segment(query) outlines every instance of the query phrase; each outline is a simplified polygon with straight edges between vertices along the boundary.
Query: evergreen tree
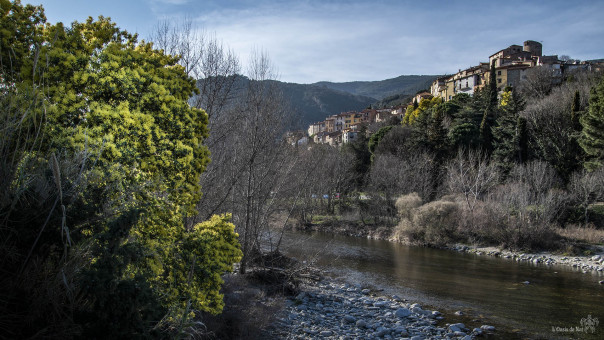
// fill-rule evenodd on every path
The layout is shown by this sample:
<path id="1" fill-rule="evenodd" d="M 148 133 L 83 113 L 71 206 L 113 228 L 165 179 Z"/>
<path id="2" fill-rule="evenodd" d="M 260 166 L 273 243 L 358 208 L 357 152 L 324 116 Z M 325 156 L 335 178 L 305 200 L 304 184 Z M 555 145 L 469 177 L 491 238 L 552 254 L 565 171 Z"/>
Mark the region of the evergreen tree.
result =
<path id="1" fill-rule="evenodd" d="M 427 136 L 430 148 L 437 156 L 444 156 L 448 148 L 448 143 L 447 132 L 443 125 L 444 115 L 445 106 L 442 104 L 436 107 L 435 107 L 432 114 Z"/>
<path id="2" fill-rule="evenodd" d="M 480 130 L 479 130 L 481 115 L 470 107 L 464 107 L 455 114 L 448 135 L 451 145 L 456 149 L 464 148 L 467 149 L 474 149 L 479 147 L 480 143 Z"/>
<path id="3" fill-rule="evenodd" d="M 352 181 L 357 190 L 363 187 L 365 182 L 365 176 L 369 171 L 371 164 L 373 155 L 368 146 L 369 140 L 367 137 L 367 129 L 365 125 L 362 125 L 357 134 L 357 138 L 351 143 L 345 144 L 343 148 L 348 148 L 352 153 L 354 157 L 352 167 L 353 177 Z"/>
<path id="4" fill-rule="evenodd" d="M 514 144 L 518 146 L 518 154 L 517 158 L 519 163 L 523 163 L 527 161 L 529 152 L 528 147 L 529 143 L 528 142 L 529 138 L 528 133 L 527 122 L 526 118 L 522 117 L 523 116 L 518 116 L 516 124 L 516 131 L 515 136 L 516 142 Z"/>
<path id="5" fill-rule="evenodd" d="M 523 102 L 516 92 L 509 89 L 505 91 L 501 98 L 509 98 L 505 101 L 502 100 L 502 109 L 500 114 L 496 121 L 496 125 L 492 128 L 493 142 L 493 159 L 504 175 L 510 171 L 514 164 L 521 162 L 520 143 L 521 139 L 526 139 L 518 134 L 523 130 L 518 127 L 519 118 L 518 113 L 525 107 Z"/>
<path id="6" fill-rule="evenodd" d="M 594 170 L 601 167 L 604 163 L 604 76 L 598 84 L 591 89 L 588 110 L 580 119 L 583 128 L 579 143 L 589 158 L 584 165 L 587 170 Z"/>
<path id="7" fill-rule="evenodd" d="M 435 107 L 431 119 L 430 126 L 428 132 L 428 139 L 430 148 L 434 155 L 434 161 L 430 170 L 430 174 L 432 186 L 432 191 L 429 197 L 430 200 L 434 200 L 438 191 L 438 188 L 441 184 L 443 176 L 445 172 L 445 166 L 447 159 L 447 153 L 449 150 L 449 142 L 446 129 L 444 128 L 443 123 L 445 112 L 446 109 L 450 109 L 450 107 L 443 104 Z"/>
<path id="8" fill-rule="evenodd" d="M 571 119 L 573 127 L 575 130 L 580 131 L 582 127 L 580 122 L 580 118 L 582 114 L 581 109 L 581 103 L 580 92 L 577 90 L 574 95 L 572 104 L 571 109 Z"/>
<path id="9" fill-rule="evenodd" d="M 487 98 L 487 104 L 483 114 L 479 129 L 481 145 L 488 155 L 492 150 L 492 137 L 491 126 L 493 125 L 495 112 L 497 107 L 497 97 L 498 93 L 496 79 L 496 75 L 495 60 L 491 65 L 488 87 Z"/>

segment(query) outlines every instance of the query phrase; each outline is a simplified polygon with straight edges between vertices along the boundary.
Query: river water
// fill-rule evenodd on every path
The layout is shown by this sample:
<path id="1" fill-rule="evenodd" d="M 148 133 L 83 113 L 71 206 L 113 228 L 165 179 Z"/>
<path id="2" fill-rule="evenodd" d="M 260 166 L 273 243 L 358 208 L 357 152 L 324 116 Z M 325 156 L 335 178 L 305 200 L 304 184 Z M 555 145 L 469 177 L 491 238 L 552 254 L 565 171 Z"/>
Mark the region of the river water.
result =
<path id="1" fill-rule="evenodd" d="M 553 268 L 538 264 L 518 263 L 511 260 L 444 250 L 410 246 L 390 242 L 315 232 L 287 232 L 284 239 L 283 252 L 302 261 L 314 261 L 331 275 L 349 282 L 383 288 L 385 294 L 396 294 L 413 302 L 420 302 L 424 308 L 430 307 L 445 313 L 445 322 L 464 322 L 467 326 L 476 327 L 486 323 L 496 325 L 500 338 L 549 338 L 604 339 L 604 286 L 597 282 L 604 279 L 603 275 L 579 273 L 569 267 L 558 266 Z M 464 315 L 460 317 L 453 315 L 454 311 L 461 311 Z"/>

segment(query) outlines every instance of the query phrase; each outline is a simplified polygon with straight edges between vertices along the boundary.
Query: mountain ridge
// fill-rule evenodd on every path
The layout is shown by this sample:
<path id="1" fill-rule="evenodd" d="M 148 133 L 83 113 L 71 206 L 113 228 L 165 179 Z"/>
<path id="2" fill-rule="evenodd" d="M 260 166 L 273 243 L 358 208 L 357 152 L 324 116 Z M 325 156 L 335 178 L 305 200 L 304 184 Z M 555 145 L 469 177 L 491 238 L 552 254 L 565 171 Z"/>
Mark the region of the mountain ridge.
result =
<path id="1" fill-rule="evenodd" d="M 273 80 L 266 80 L 277 85 L 285 100 L 289 102 L 295 116 L 292 128 L 306 128 L 309 124 L 324 120 L 328 116 L 349 111 L 360 111 L 371 106 L 380 105 L 387 105 L 393 102 L 383 99 L 390 97 L 397 96 L 402 98 L 414 94 L 419 90 L 427 88 L 437 76 L 417 75 L 404 76 L 378 81 L 361 81 L 337 83 L 333 82 L 321 82 L 310 84 L 303 84 Z M 238 74 L 234 90 L 234 96 L 244 90 L 249 78 Z M 204 80 L 198 80 L 198 87 L 202 84 Z"/>
<path id="2" fill-rule="evenodd" d="M 396 77 L 378 81 L 364 81 L 336 82 L 322 81 L 310 84 L 308 84 L 337 90 L 353 94 L 375 98 L 381 100 L 390 96 L 402 94 L 413 94 L 420 90 L 429 88 L 431 84 L 439 75 L 403 75 Z"/>

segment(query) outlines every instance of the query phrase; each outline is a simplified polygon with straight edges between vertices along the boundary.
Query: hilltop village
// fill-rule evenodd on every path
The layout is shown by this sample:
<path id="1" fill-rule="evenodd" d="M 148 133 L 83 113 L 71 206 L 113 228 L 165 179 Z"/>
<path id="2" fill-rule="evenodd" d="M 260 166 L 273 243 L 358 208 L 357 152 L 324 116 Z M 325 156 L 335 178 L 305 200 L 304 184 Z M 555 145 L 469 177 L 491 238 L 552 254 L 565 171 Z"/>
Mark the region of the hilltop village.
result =
<path id="1" fill-rule="evenodd" d="M 457 94 L 463 93 L 471 96 L 477 91 L 485 87 L 490 77 L 491 65 L 495 70 L 498 90 L 502 92 L 505 87 L 514 87 L 523 81 L 527 79 L 527 71 L 532 68 L 541 67 L 547 70 L 549 74 L 560 80 L 564 75 L 577 70 L 583 70 L 596 71 L 604 68 L 604 59 L 579 61 L 564 57 L 560 58 L 556 55 L 546 56 L 542 54 L 542 44 L 536 41 L 528 40 L 522 45 L 512 45 L 489 56 L 489 62 L 481 62 L 476 66 L 461 70 L 454 74 L 437 78 L 432 84 L 429 92 L 421 92 L 415 95 L 409 104 L 385 109 L 366 109 L 359 112 L 355 111 L 341 113 L 330 116 L 323 121 L 311 124 L 306 131 L 306 136 L 301 133 L 290 133 L 288 140 L 291 144 L 303 145 L 310 142 L 335 146 L 348 143 L 356 139 L 360 130 L 361 126 L 393 120 L 404 121 L 406 113 L 411 111 L 425 100 L 436 100 L 449 101 Z"/>

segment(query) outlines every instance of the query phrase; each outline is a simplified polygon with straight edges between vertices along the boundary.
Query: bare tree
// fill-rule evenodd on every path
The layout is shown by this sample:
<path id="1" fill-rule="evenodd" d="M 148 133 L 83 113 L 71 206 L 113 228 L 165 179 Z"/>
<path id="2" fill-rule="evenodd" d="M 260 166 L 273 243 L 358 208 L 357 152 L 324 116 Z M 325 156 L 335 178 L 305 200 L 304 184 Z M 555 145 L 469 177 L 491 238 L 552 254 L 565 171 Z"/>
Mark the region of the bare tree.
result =
<path id="1" fill-rule="evenodd" d="M 548 95 L 553 89 L 555 84 L 561 80 L 555 77 L 554 69 L 544 66 L 530 68 L 526 72 L 526 76 L 520 84 L 519 87 L 520 93 L 526 98 L 542 98 Z"/>
<path id="2" fill-rule="evenodd" d="M 576 80 L 568 81 L 551 91 L 549 95 L 543 97 L 527 100 L 527 107 L 519 114 L 526 119 L 530 138 L 530 149 L 534 150 L 536 158 L 547 161 L 553 166 L 564 181 L 568 180 L 572 172 L 576 171 L 580 167 L 582 150 L 577 142 L 577 135 L 571 115 L 571 109 L 575 94 L 578 90 L 581 100 L 580 107 L 586 107 L 589 94 L 590 86 L 594 84 L 594 76 L 584 73 L 578 73 L 574 75 Z"/>
<path id="3" fill-rule="evenodd" d="M 574 173 L 570 180 L 569 189 L 575 200 L 583 212 L 585 226 L 588 222 L 588 213 L 590 205 L 604 199 L 604 167 L 592 172 L 588 172 L 584 170 L 578 173 Z"/>
<path id="4" fill-rule="evenodd" d="M 477 151 L 471 150 L 466 151 L 460 150 L 455 158 L 448 163 L 447 168 L 447 184 L 451 193 L 455 194 L 458 193 L 462 194 L 467 207 L 473 219 L 475 207 L 478 201 L 488 193 L 497 183 L 499 176 L 495 165 L 490 164 L 485 156 L 481 153 Z"/>
<path id="5" fill-rule="evenodd" d="M 215 37 L 196 29 L 188 18 L 181 25 L 165 21 L 159 24 L 152 38 L 158 46 L 168 53 L 180 56 L 180 63 L 191 77 L 197 79 L 199 93 L 190 99 L 190 104 L 206 111 L 209 121 L 210 136 L 202 142 L 210 149 L 212 161 L 200 178 L 203 195 L 197 206 L 199 215 L 189 221 L 188 226 L 207 219 L 214 214 L 230 212 L 239 233 L 244 255 L 239 271 L 245 272 L 251 258 L 261 250 L 261 235 L 268 227 L 271 216 L 282 206 L 277 198 L 286 187 L 286 178 L 293 171 L 296 157 L 280 140 L 289 110 L 275 82 L 277 74 L 266 52 L 253 51 L 246 77 L 242 76 L 238 58 Z"/>
<path id="6" fill-rule="evenodd" d="M 272 198 L 282 186 L 283 169 L 291 169 L 288 165 L 293 159 L 279 140 L 283 132 L 288 110 L 281 93 L 275 82 L 271 81 L 277 77 L 275 69 L 265 52 L 253 51 L 248 70 L 249 81 L 244 96 L 238 104 L 238 111 L 243 113 L 232 129 L 230 136 L 232 143 L 232 164 L 240 176 L 235 183 L 232 192 L 234 219 L 240 231 L 244 256 L 240 266 L 240 272 L 245 273 L 251 257 L 260 250 L 261 232 L 267 229 L 270 216 L 274 207 Z"/>
<path id="7" fill-rule="evenodd" d="M 561 185 L 561 181 L 553 167 L 545 162 L 536 160 L 525 164 L 518 164 L 510 171 L 510 180 L 513 181 L 523 183 L 528 187 L 528 191 L 532 194 L 532 197 L 540 196 L 546 193 L 550 190 Z"/>

